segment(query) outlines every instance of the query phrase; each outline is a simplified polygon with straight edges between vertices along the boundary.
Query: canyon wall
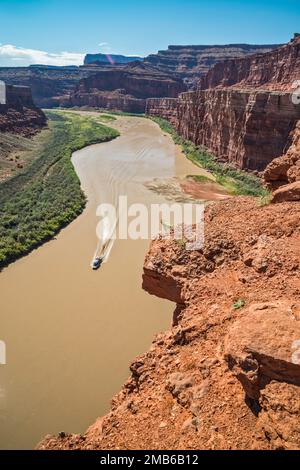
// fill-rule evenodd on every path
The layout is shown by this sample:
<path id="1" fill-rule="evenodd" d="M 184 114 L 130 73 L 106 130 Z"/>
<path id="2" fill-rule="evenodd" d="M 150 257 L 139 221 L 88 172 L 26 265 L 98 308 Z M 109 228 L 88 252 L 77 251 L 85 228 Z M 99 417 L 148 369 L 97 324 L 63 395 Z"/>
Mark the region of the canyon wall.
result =
<path id="1" fill-rule="evenodd" d="M 175 98 L 153 98 L 146 100 L 146 114 L 152 116 L 161 117 L 167 120 L 177 129 L 178 123 L 178 105 L 179 99 Z"/>
<path id="2" fill-rule="evenodd" d="M 203 89 L 219 87 L 229 87 L 233 86 L 241 88 L 261 88 L 271 90 L 280 90 L 291 91 L 293 82 L 300 79 L 300 35 L 295 34 L 294 38 L 287 44 L 266 54 L 260 54 L 240 59 L 230 60 L 216 64 L 200 81 L 200 87 Z"/>
<path id="3" fill-rule="evenodd" d="M 199 80 L 199 77 L 204 74 L 218 62 L 223 61 L 227 59 L 243 57 L 254 54 L 267 52 L 275 48 L 279 47 L 279 45 L 259 45 L 237 44 L 230 44 L 228 45 L 175 45 L 169 46 L 167 50 L 162 50 L 155 54 L 149 55 L 145 60 L 145 62 L 155 66 L 164 72 L 174 74 L 184 79 L 189 83 L 192 84 Z"/>
<path id="4" fill-rule="evenodd" d="M 163 73 L 148 65 L 143 64 L 139 62 L 134 62 L 124 67 L 117 67 L 100 71 L 91 76 L 80 81 L 75 90 L 75 91 L 61 101 L 62 104 L 70 106 L 82 106 L 86 105 L 91 106 L 102 107 L 130 112 L 134 112 L 145 113 L 146 99 L 152 97 L 176 97 L 187 88 L 181 80 Z"/>
<path id="5" fill-rule="evenodd" d="M 101 91 L 94 89 L 87 92 L 80 91 L 60 99 L 60 105 L 67 107 L 71 107 L 75 106 L 82 107 L 92 107 L 105 109 L 115 111 L 119 111 L 142 114 L 145 112 L 146 100 L 136 98 L 132 95 L 128 95 L 125 90 L 114 90 L 111 92 Z"/>
<path id="6" fill-rule="evenodd" d="M 37 106 L 46 108 L 56 106 L 58 105 L 58 98 L 72 92 L 79 80 L 92 74 L 94 69 L 76 67 L 72 68 L 62 67 L 50 67 L 42 66 L 40 67 L 0 67 L 0 80 L 2 80 L 9 84 L 26 86 L 31 88 L 34 102 Z"/>
<path id="7" fill-rule="evenodd" d="M 85 65 L 80 67 L 72 66 L 65 67 L 43 66 L 44 65 L 25 67 L 0 67 L 0 79 L 13 85 L 29 86 L 32 90 L 33 100 L 38 107 L 49 107 L 58 106 L 60 102 L 74 92 L 76 87 L 81 80 L 104 70 L 110 70 L 121 67 L 121 61 L 125 67 L 127 59 L 131 62 L 136 58 L 117 56 L 109 56 L 98 54 L 92 55 L 88 54 L 85 61 Z M 146 58 L 144 63 L 161 73 L 171 76 L 175 79 L 180 78 L 186 80 L 188 84 L 194 85 L 202 74 L 208 71 L 218 61 L 235 57 L 240 57 L 258 52 L 264 52 L 273 49 L 276 45 L 255 46 L 243 44 L 239 45 L 215 46 L 169 46 L 168 51 L 161 51 Z M 165 96 L 160 94 L 150 96 Z M 143 65 L 143 58 L 139 61 Z M 125 88 L 119 84 L 118 88 Z"/>
<path id="8" fill-rule="evenodd" d="M 147 114 L 166 118 L 173 124 L 180 135 L 198 145 L 206 148 L 222 161 L 232 163 L 240 168 L 261 171 L 275 158 L 283 154 L 292 142 L 292 134 L 300 117 L 300 106 L 292 96 L 295 79 L 300 78 L 300 37 L 296 36 L 290 43 L 274 51 L 247 58 L 227 61 L 215 65 L 201 81 L 197 90 L 181 94 L 177 100 L 150 100 L 147 104 Z M 234 86 L 230 86 L 239 80 L 243 80 Z"/>
<path id="9" fill-rule="evenodd" d="M 154 116 L 160 116 L 170 121 L 181 136 L 207 149 L 218 157 L 220 161 L 231 163 L 239 167 L 254 170 L 262 170 L 276 157 L 280 156 L 291 142 L 291 132 L 300 116 L 300 106 L 294 105 L 289 93 L 277 92 L 270 93 L 262 91 L 255 92 L 239 90 L 226 90 L 202 90 L 184 93 L 176 100 L 165 99 L 147 100 L 147 114 Z"/>
<path id="10" fill-rule="evenodd" d="M 46 125 L 46 118 L 43 112 L 34 105 L 30 88 L 29 87 L 25 87 L 6 85 L 5 104 L 0 104 L 0 132 L 9 132 L 27 136 L 33 135 Z"/>
<path id="11" fill-rule="evenodd" d="M 289 93 L 274 92 L 270 94 L 263 91 L 253 92 L 234 90 L 202 90 L 193 95 L 183 94 L 179 101 L 178 108 L 178 123 L 177 127 L 179 134 L 198 145 L 208 149 L 222 161 L 231 163 L 241 168 L 246 168 L 252 170 L 263 170 L 270 161 L 282 154 L 289 142 L 291 132 L 294 128 L 296 122 L 300 117 L 300 107 L 293 104 Z"/>

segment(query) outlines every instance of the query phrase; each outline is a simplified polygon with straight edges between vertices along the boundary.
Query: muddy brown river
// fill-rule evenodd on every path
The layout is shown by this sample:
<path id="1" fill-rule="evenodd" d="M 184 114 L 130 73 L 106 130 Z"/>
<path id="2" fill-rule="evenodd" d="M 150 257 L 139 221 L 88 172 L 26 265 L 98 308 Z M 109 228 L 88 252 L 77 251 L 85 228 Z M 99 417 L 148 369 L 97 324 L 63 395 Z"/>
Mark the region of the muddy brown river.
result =
<path id="1" fill-rule="evenodd" d="M 75 153 L 72 160 L 88 199 L 87 210 L 53 240 L 11 265 L 0 274 L 1 309 L 0 316 L 0 339 L 6 342 L 7 364 L 0 367 L 0 445 L 2 449 L 31 449 L 46 434 L 55 434 L 61 431 L 81 433 L 99 416 L 107 412 L 112 397 L 129 375 L 128 367 L 133 358 L 147 350 L 155 334 L 170 326 L 174 304 L 150 296 L 141 289 L 143 261 L 150 241 L 121 240 L 115 242 L 108 260 L 99 271 L 93 272 L 89 266 L 97 247 L 96 226 L 96 206 L 102 202 L 114 202 L 119 194 L 127 194 L 130 202 L 159 203 L 163 198 L 146 188 L 144 183 L 152 179 L 204 173 L 186 159 L 155 123 L 147 119 L 120 117 L 112 124 L 120 130 L 122 136 L 112 142 L 92 146 Z"/>

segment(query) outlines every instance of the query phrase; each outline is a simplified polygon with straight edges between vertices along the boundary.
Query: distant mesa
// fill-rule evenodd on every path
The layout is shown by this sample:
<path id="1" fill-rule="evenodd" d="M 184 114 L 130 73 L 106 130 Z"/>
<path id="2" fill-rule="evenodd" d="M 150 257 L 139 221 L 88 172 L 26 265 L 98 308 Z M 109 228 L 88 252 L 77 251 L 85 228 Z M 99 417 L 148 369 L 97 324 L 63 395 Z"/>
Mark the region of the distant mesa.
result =
<path id="1" fill-rule="evenodd" d="M 98 65 L 96 64 L 105 65 L 126 64 L 139 60 L 143 60 L 143 58 L 142 57 L 134 56 L 129 56 L 110 54 L 105 54 L 99 53 L 97 54 L 87 54 L 85 57 L 84 61 L 84 65 Z"/>
<path id="2" fill-rule="evenodd" d="M 30 68 L 47 69 L 76 69 L 80 66 L 74 65 L 60 65 L 62 66 L 56 65 L 38 64 L 33 64 L 29 66 Z"/>

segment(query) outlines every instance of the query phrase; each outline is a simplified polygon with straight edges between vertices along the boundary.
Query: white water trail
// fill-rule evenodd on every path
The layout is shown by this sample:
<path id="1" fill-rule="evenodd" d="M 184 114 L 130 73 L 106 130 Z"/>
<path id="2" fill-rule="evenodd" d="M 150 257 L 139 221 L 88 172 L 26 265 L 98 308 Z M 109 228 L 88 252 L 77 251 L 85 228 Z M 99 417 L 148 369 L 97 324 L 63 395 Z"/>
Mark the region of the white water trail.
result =
<path id="1" fill-rule="evenodd" d="M 115 207 L 116 215 L 116 220 L 112 220 L 108 217 L 101 219 L 97 226 L 97 235 L 99 240 L 94 254 L 94 258 L 101 258 L 103 263 L 107 262 L 116 239 L 116 235 L 119 221 L 119 195 L 126 195 L 126 185 L 131 182 L 138 172 L 139 168 L 138 162 L 140 162 L 146 158 L 148 154 L 148 150 L 147 146 L 143 146 L 136 154 L 133 154 L 131 160 L 125 160 L 124 162 L 116 161 L 110 170 L 107 176 L 107 188 L 110 195 L 110 201 L 107 201 Z"/>

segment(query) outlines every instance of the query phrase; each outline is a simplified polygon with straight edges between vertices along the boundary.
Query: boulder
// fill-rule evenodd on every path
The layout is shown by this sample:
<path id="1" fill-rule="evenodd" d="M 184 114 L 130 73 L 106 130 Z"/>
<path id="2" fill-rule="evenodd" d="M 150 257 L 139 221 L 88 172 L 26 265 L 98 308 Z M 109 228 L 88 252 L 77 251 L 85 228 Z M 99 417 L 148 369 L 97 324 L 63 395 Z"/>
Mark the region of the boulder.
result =
<path id="1" fill-rule="evenodd" d="M 297 306 L 288 302 L 279 301 L 271 303 L 254 304 L 246 311 L 244 315 L 233 324 L 225 340 L 225 358 L 231 370 L 241 383 L 248 397 L 258 400 L 260 396 L 260 392 L 272 379 L 293 384 L 300 385 L 300 323 L 296 318 Z"/>
<path id="2" fill-rule="evenodd" d="M 289 201 L 300 201 L 300 181 L 296 181 L 296 182 L 286 185 L 283 186 L 279 188 L 273 193 L 272 200 L 273 203 L 279 203 Z"/>

